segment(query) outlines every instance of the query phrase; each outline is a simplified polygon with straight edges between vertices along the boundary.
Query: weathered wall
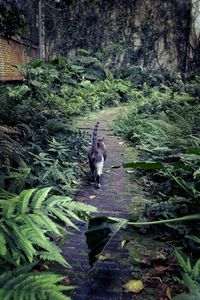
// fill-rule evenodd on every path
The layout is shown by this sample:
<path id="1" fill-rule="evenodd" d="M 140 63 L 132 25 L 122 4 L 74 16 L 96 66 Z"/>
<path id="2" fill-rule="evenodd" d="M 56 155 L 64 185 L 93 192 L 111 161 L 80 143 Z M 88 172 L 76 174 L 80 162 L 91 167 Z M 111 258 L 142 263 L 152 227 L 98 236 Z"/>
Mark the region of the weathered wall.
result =
<path id="1" fill-rule="evenodd" d="M 37 57 L 37 48 L 19 41 L 14 39 L 10 39 L 9 41 L 1 36 L 0 37 L 0 81 L 20 80 L 24 78 L 22 76 L 20 73 L 14 66 L 14 65 L 27 63 L 29 60 Z"/>
<path id="2" fill-rule="evenodd" d="M 187 67 L 187 71 L 195 70 L 200 68 L 200 0 L 192 0 L 191 15 L 191 20 L 190 33 L 188 49 Z"/>
<path id="3" fill-rule="evenodd" d="M 97 50 L 111 43 L 120 44 L 121 48 L 116 59 L 115 64 L 144 64 L 153 68 L 164 67 L 181 70 L 185 69 L 186 65 L 187 45 L 189 37 L 189 30 L 191 3 L 190 0 L 120 0 L 116 1 L 112 0 L 97 0 L 95 5 L 89 0 L 80 0 L 77 4 L 71 7 L 63 13 L 60 22 L 61 29 L 59 34 L 61 38 L 57 50 L 60 54 L 64 55 L 78 48 L 83 48 Z M 48 31 L 46 35 L 48 38 Z"/>

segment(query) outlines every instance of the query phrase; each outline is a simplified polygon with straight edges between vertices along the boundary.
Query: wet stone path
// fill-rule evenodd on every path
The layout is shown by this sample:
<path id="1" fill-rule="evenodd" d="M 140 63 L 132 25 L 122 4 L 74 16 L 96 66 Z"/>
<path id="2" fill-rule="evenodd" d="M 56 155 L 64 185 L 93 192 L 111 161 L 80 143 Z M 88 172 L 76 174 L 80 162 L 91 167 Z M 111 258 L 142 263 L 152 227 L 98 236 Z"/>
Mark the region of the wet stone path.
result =
<path id="1" fill-rule="evenodd" d="M 70 285 L 75 285 L 77 288 L 70 293 L 73 300 L 97 300 L 104 299 L 109 300 L 132 299 L 136 299 L 135 296 L 125 293 L 122 286 L 131 279 L 131 267 L 128 250 L 121 245 L 121 242 L 124 238 L 124 228 L 115 234 L 103 250 L 103 256 L 106 255 L 110 258 L 102 261 L 98 260 L 91 269 L 88 259 L 88 250 L 86 242 L 85 231 L 87 231 L 87 224 L 78 224 L 80 231 L 72 231 L 63 246 L 63 255 L 72 267 L 72 270 L 64 270 L 70 281 Z M 109 126 L 110 123 L 116 114 L 116 109 L 113 113 L 107 112 L 99 114 L 97 119 L 82 121 L 79 126 L 80 130 L 85 130 L 91 133 L 97 120 L 100 122 L 98 137 L 105 137 L 105 143 L 107 147 L 108 156 L 105 165 L 100 189 L 96 189 L 94 185 L 88 181 L 82 182 L 80 190 L 77 194 L 77 200 L 84 203 L 94 205 L 99 211 L 94 215 L 100 215 L 127 218 L 133 206 L 138 204 L 133 202 L 137 194 L 137 186 L 135 182 L 130 183 L 127 172 L 122 167 L 122 163 L 135 159 L 123 142 L 119 138 L 114 135 Z"/>

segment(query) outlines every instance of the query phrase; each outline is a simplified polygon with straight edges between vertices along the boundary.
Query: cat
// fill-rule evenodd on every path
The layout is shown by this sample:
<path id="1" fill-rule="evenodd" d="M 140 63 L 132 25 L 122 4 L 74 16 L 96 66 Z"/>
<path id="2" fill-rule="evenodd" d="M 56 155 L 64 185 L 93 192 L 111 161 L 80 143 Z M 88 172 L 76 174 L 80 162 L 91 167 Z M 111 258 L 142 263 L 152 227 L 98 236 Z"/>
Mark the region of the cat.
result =
<path id="1" fill-rule="evenodd" d="M 99 122 L 97 122 L 93 130 L 92 143 L 92 145 L 89 151 L 88 155 L 89 163 L 92 174 L 98 188 L 100 188 L 101 187 L 100 182 L 100 178 L 103 172 L 104 163 L 106 159 L 107 155 L 106 147 L 104 142 L 104 138 L 100 139 L 97 139 L 97 134 L 99 126 Z"/>

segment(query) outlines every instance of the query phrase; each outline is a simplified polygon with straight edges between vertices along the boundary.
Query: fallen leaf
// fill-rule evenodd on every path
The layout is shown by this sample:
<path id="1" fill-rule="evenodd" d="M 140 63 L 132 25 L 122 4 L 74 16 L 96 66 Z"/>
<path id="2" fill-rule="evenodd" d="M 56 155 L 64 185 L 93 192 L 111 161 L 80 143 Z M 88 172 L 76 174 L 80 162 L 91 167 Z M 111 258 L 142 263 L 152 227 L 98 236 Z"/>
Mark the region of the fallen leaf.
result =
<path id="1" fill-rule="evenodd" d="M 166 292 L 166 296 L 171 300 L 172 300 L 171 289 L 170 287 L 167 287 Z"/>
<path id="2" fill-rule="evenodd" d="M 127 293 L 130 292 L 134 293 L 138 293 L 144 289 L 144 286 L 142 281 L 140 280 L 132 280 L 127 283 L 128 284 L 123 285 L 123 287 Z"/>
<path id="3" fill-rule="evenodd" d="M 96 197 L 96 195 L 91 195 L 88 197 L 92 200 L 94 200 Z"/>
<path id="4" fill-rule="evenodd" d="M 120 142 L 119 141 L 119 145 L 123 145 L 124 143 L 124 141 Z"/>
<path id="5" fill-rule="evenodd" d="M 109 173 L 110 171 L 111 170 L 106 170 L 105 173 Z"/>
<path id="6" fill-rule="evenodd" d="M 101 261 L 109 260 L 111 258 L 111 254 L 109 253 L 105 253 L 103 254 L 102 254 L 98 256 L 98 260 Z"/>
<path id="7" fill-rule="evenodd" d="M 131 174 L 134 173 L 134 170 L 126 170 L 126 174 L 127 173 Z"/>
<path id="8" fill-rule="evenodd" d="M 125 244 L 129 241 L 127 240 L 122 240 L 120 243 L 122 248 L 124 248 Z"/>

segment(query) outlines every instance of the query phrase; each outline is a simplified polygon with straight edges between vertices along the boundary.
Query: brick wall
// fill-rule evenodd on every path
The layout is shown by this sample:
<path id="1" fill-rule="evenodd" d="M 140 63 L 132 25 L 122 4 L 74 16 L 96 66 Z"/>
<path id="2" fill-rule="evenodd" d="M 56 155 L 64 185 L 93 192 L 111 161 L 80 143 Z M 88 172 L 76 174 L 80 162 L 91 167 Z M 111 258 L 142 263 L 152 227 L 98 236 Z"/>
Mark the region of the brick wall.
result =
<path id="1" fill-rule="evenodd" d="M 0 81 L 5 81 L 10 80 L 12 81 L 17 80 L 21 80 L 24 78 L 23 77 L 20 73 L 13 65 L 24 64 L 28 62 L 30 60 L 37 57 L 38 49 L 37 51 L 37 46 L 30 45 L 27 43 L 16 40 L 18 39 L 13 39 L 7 40 L 1 36 L 0 37 Z"/>

